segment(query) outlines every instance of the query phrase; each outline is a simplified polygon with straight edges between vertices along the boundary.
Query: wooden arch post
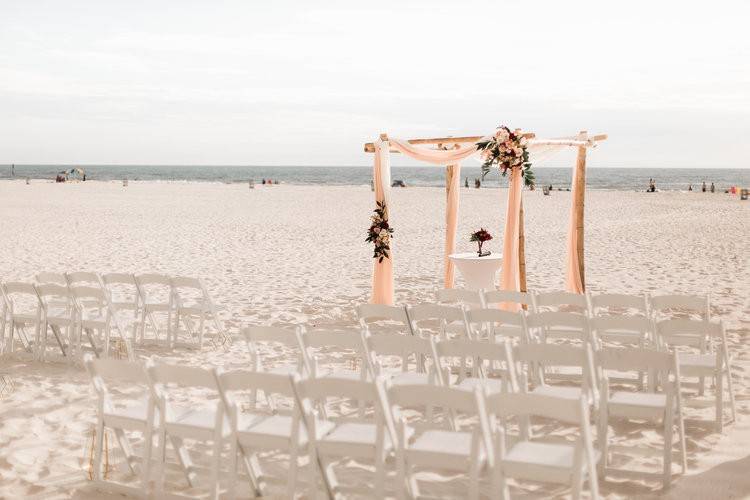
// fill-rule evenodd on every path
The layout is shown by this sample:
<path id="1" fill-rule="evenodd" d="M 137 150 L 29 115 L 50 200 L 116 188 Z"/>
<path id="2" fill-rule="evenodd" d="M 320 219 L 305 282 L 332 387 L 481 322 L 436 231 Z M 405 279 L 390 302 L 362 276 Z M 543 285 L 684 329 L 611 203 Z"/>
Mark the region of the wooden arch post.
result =
<path id="1" fill-rule="evenodd" d="M 578 147 L 576 166 L 576 173 L 574 190 L 576 195 L 574 202 L 575 206 L 576 220 L 577 253 L 579 269 L 578 270 L 582 286 L 584 293 L 586 288 L 585 281 L 584 248 L 584 211 L 585 199 L 586 177 L 586 161 L 587 147 L 582 145 Z M 578 135 L 578 140 L 585 141 L 588 139 L 587 131 L 581 131 Z"/>

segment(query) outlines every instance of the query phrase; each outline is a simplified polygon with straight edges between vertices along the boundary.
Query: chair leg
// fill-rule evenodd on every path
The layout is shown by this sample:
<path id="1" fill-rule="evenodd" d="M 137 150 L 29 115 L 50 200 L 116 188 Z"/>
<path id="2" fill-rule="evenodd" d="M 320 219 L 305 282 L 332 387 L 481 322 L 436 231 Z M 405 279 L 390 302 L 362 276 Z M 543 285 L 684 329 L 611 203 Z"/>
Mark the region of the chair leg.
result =
<path id="1" fill-rule="evenodd" d="M 153 443 L 153 431 L 151 425 L 147 424 L 144 436 L 144 455 L 141 467 L 141 485 L 143 497 L 148 499 L 149 489 L 149 485 L 151 474 Z M 153 419 L 152 415 L 148 416 Z"/>
<path id="2" fill-rule="evenodd" d="M 723 375 L 720 371 L 716 379 L 715 404 L 715 422 L 717 430 L 719 433 L 723 432 L 723 418 L 724 392 Z"/>
<path id="3" fill-rule="evenodd" d="M 396 452 L 396 465 L 397 473 L 395 485 L 396 491 L 396 498 L 399 500 L 405 500 L 408 482 L 407 479 L 405 458 L 403 450 L 399 447 Z"/>
<path id="4" fill-rule="evenodd" d="M 376 450 L 375 493 L 376 498 L 385 498 L 386 464 L 386 450 Z"/>
<path id="5" fill-rule="evenodd" d="M 599 416 L 598 441 L 599 449 L 601 456 L 598 466 L 598 472 L 600 476 L 604 477 L 608 463 L 608 409 L 606 404 L 601 406 Z"/>
<path id="6" fill-rule="evenodd" d="M 674 414 L 673 405 L 669 404 L 666 409 L 664 420 L 664 445 L 663 468 L 663 489 L 666 490 L 671 486 L 672 466 L 673 440 Z M 667 398 L 667 402 L 671 402 L 671 398 Z"/>
<path id="7" fill-rule="evenodd" d="M 94 464 L 94 471 L 93 476 L 95 481 L 99 481 L 101 478 L 101 468 L 103 448 L 103 444 L 104 426 L 103 421 L 100 416 L 97 425 L 95 429 L 96 436 L 95 438 L 96 444 Z"/>
<path id="8" fill-rule="evenodd" d="M 292 500 L 295 496 L 295 493 L 298 480 L 298 472 L 299 464 L 297 443 L 292 443 L 292 448 L 290 449 L 289 466 L 289 476 L 287 479 L 287 497 Z"/>
<path id="9" fill-rule="evenodd" d="M 727 389 L 729 393 L 730 405 L 732 420 L 732 422 L 736 422 L 736 409 L 732 378 L 731 373 L 731 367 L 728 352 L 725 346 L 723 350 L 724 354 L 724 361 L 727 380 Z"/>
<path id="10" fill-rule="evenodd" d="M 220 495 L 220 475 L 223 443 L 222 435 L 218 432 L 214 434 L 213 445 L 213 461 L 211 475 L 212 492 L 211 496 L 212 500 L 218 500 Z"/>

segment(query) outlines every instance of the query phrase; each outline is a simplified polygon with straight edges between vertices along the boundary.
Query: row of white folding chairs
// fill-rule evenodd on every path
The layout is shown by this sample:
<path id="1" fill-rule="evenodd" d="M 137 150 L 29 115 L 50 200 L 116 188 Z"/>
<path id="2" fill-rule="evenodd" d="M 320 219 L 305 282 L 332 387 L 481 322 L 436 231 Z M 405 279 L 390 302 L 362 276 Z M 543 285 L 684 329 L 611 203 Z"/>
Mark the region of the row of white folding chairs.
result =
<path id="1" fill-rule="evenodd" d="M 132 345 L 112 308 L 104 291 L 98 287 L 16 282 L 0 284 L 1 305 L 0 316 L 0 338 L 2 342 L 2 353 L 16 354 L 16 340 L 22 349 L 36 359 L 43 361 L 47 359 L 50 347 L 59 349 L 61 356 L 69 362 L 81 359 L 86 340 L 97 357 L 110 355 L 111 339 L 114 329 L 125 354 L 129 359 L 133 358 Z M 49 341 L 50 331 L 54 337 L 54 342 Z"/>
<path id="2" fill-rule="evenodd" d="M 357 311 L 362 331 L 395 331 L 420 336 L 437 333 L 442 339 L 460 335 L 470 339 L 483 338 L 512 338 L 521 343 L 556 341 L 560 339 L 588 343 L 594 351 L 604 344 L 628 345 L 662 351 L 679 350 L 684 352 L 680 359 L 682 376 L 697 380 L 698 398 L 690 398 L 690 406 L 715 405 L 715 425 L 719 431 L 723 431 L 725 402 L 730 404 L 731 421 L 735 421 L 736 415 L 728 342 L 723 322 L 684 318 L 654 320 L 646 317 L 615 314 L 594 317 L 569 312 L 547 311 L 526 314 L 521 311 L 516 313 L 493 308 L 470 309 L 463 305 L 427 304 L 396 306 L 365 304 L 358 306 Z M 713 400 L 705 398 L 705 379 L 713 380 L 715 385 Z"/>
<path id="3" fill-rule="evenodd" d="M 393 484 L 393 495 L 419 497 L 419 485 L 411 471 L 416 466 L 469 473 L 469 498 L 478 498 L 480 476 L 490 480 L 490 497 L 508 498 L 508 478 L 567 484 L 577 499 L 586 480 L 593 498 L 598 496 L 596 465 L 586 400 L 514 391 L 486 391 L 482 384 L 471 388 L 419 383 L 396 383 L 383 375 L 374 381 L 335 376 L 312 377 L 248 370 L 225 371 L 160 364 L 145 364 L 89 359 L 85 361 L 99 399 L 94 477 L 100 482 L 105 427 L 114 430 L 132 473 L 140 475 L 140 494 L 164 495 L 167 442 L 175 449 L 180 468 L 191 486 L 198 486 L 199 468 L 192 460 L 184 440 L 191 439 L 212 443 L 213 454 L 207 488 L 213 498 L 237 496 L 237 468 L 241 463 L 252 495 L 264 494 L 271 479 L 262 473 L 259 452 L 282 450 L 290 455 L 289 474 L 282 479 L 286 481 L 288 498 L 304 490 L 298 479 L 299 455 L 308 456 L 307 497 L 316 497 L 319 474 L 329 498 L 342 495 L 352 487 L 339 483 L 332 462 L 341 458 L 364 459 L 375 463 L 375 477 L 370 491 L 380 498 L 384 497 L 387 483 Z M 575 428 L 576 440 L 546 444 L 532 439 L 529 416 L 545 417 Z M 202 405 L 192 400 L 189 407 L 175 404 L 176 385 L 193 394 L 200 392 L 207 396 Z M 148 387 L 144 394 L 108 390 L 111 378 Z M 138 431 L 144 435 L 143 457 L 134 456 L 133 447 L 124 431 Z M 519 434 L 506 437 L 506 421 L 518 416 Z M 276 400 L 276 404 L 262 411 L 255 393 L 262 391 L 266 401 Z M 386 481 L 388 460 L 394 457 L 396 482 Z M 126 393 L 132 400 L 124 411 L 114 395 Z M 230 449 L 227 466 L 223 466 L 222 451 L 227 441 Z M 350 412 L 341 399 L 357 401 Z M 107 488 L 130 490 L 123 485 L 106 484 Z M 221 480 L 222 469 L 228 469 L 225 482 Z M 420 418 L 414 419 L 414 411 L 420 412 Z"/>
<path id="4" fill-rule="evenodd" d="M 211 321 L 216 331 L 214 342 L 223 344 L 229 340 L 229 336 L 219 318 L 216 306 L 202 281 L 193 277 L 173 277 L 155 273 L 141 274 L 115 273 L 99 274 L 92 272 L 53 273 L 46 272 L 37 274 L 36 279 L 38 283 L 53 283 L 64 286 L 72 286 L 78 284 L 85 284 L 105 290 L 108 301 L 115 312 L 132 312 L 132 316 L 121 321 L 129 320 L 132 331 L 132 341 L 136 344 L 151 342 L 164 343 L 171 347 L 178 344 L 190 347 L 202 348 L 207 321 Z M 185 326 L 187 337 L 185 342 L 180 341 L 180 324 Z M 149 326 L 152 338 L 146 338 Z"/>
<path id="5" fill-rule="evenodd" d="M 324 376 L 345 377 L 351 380 L 372 380 L 381 377 L 396 385 L 437 383 L 470 390 L 479 385 L 490 393 L 507 392 L 520 389 L 534 394 L 572 399 L 583 398 L 599 419 L 600 446 L 605 453 L 609 418 L 634 418 L 664 424 L 663 481 L 666 487 L 671 481 L 673 433 L 677 427 L 680 462 L 684 473 L 686 460 L 678 359 L 676 354 L 639 348 L 606 347 L 593 352 L 586 342 L 577 346 L 520 342 L 511 353 L 509 338 L 498 342 L 485 338 L 481 340 L 461 338 L 435 340 L 433 336 L 406 335 L 349 331 L 341 332 L 319 329 L 308 330 L 300 326 L 293 329 L 256 326 L 242 330 L 253 358 L 252 369 L 277 373 L 298 373 L 304 376 Z M 546 373 L 555 369 L 579 369 L 578 386 L 561 386 L 548 383 Z M 336 359 L 355 358 L 362 363 L 359 372 L 343 370 L 340 363 L 324 369 L 320 367 L 320 354 L 336 352 Z M 270 347 L 269 352 L 279 353 L 282 349 L 294 364 L 283 367 L 262 363 L 262 347 Z M 638 388 L 638 392 L 621 390 L 624 380 Z M 623 473 L 607 467 L 605 461 L 600 463 L 602 472 Z M 610 380 L 616 383 L 616 390 L 610 396 Z M 282 344 L 283 348 L 262 345 L 271 343 Z M 299 350 L 297 356 L 289 356 L 296 346 Z M 625 371 L 635 375 L 623 380 Z M 649 375 L 646 385 L 642 373 Z M 509 313 L 493 310 L 498 315 Z"/>
<path id="6" fill-rule="evenodd" d="M 675 312 L 692 315 L 694 318 L 711 321 L 709 295 L 670 294 L 656 295 L 645 294 L 640 295 L 588 292 L 584 294 L 557 291 L 547 292 L 518 292 L 498 290 L 487 291 L 483 290 L 478 291 L 463 289 L 443 289 L 436 292 L 436 302 L 441 303 L 462 303 L 472 307 L 493 307 L 502 304 L 517 304 L 532 312 L 564 309 L 575 312 L 586 313 L 592 317 L 614 313 L 636 315 L 651 318 L 655 320 L 668 319 Z"/>

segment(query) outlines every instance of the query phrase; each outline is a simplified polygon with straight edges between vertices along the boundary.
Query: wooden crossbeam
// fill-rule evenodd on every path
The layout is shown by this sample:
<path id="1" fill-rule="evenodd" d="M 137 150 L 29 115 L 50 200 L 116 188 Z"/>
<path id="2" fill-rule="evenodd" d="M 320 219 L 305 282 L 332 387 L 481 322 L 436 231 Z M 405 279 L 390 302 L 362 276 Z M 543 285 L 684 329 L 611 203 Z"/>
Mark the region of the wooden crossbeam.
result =
<path id="1" fill-rule="evenodd" d="M 445 137 L 411 139 L 407 141 L 411 144 L 418 144 L 453 145 L 467 143 L 475 143 L 486 136 L 467 136 L 455 137 L 447 136 Z M 550 145 L 558 144 L 561 141 L 569 142 L 571 146 L 580 146 L 587 147 L 598 141 L 606 140 L 608 136 L 605 134 L 600 134 L 589 137 L 585 142 L 579 139 L 563 140 L 557 140 L 553 139 L 549 140 Z M 364 144 L 364 151 L 367 153 L 375 153 L 374 143 L 369 142 Z M 534 133 L 525 133 L 522 135 L 528 139 L 533 139 L 536 137 Z M 380 139 L 387 142 L 388 138 L 386 134 L 381 134 Z M 540 140 L 536 144 L 546 144 L 548 141 L 544 140 Z M 391 152 L 399 153 L 394 149 L 390 149 Z"/>

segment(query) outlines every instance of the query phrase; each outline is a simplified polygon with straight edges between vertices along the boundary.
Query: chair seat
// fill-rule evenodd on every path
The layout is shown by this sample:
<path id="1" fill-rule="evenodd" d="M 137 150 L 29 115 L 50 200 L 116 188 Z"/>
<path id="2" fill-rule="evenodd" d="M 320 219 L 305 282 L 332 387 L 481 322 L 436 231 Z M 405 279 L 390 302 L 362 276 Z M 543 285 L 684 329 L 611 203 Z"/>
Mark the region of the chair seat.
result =
<path id="1" fill-rule="evenodd" d="M 74 323 L 74 319 L 70 317 L 66 316 L 65 317 L 59 316 L 47 316 L 45 319 L 48 324 L 58 326 L 68 326 Z"/>
<path id="2" fill-rule="evenodd" d="M 573 399 L 577 400 L 581 398 L 582 394 L 581 388 L 577 387 L 554 386 L 546 385 L 536 387 L 530 393 L 542 395 L 558 397 L 568 399 Z"/>
<path id="3" fill-rule="evenodd" d="M 475 387 L 482 387 L 486 389 L 491 393 L 499 392 L 503 392 L 504 388 L 503 380 L 495 378 L 485 378 L 467 377 L 459 383 L 454 385 L 456 387 L 468 390 L 474 390 Z"/>
<path id="4" fill-rule="evenodd" d="M 319 442 L 336 443 L 350 443 L 354 444 L 375 446 L 376 440 L 376 427 L 373 423 L 357 422 L 341 422 L 343 423 L 331 425 L 318 439 Z M 390 446 L 390 438 L 386 432 L 385 437 L 386 448 Z"/>
<path id="5" fill-rule="evenodd" d="M 445 466 L 454 469 L 465 469 L 468 465 L 468 460 L 471 455 L 472 432 L 457 432 L 445 430 L 426 430 L 417 436 L 408 446 L 408 453 L 412 455 L 417 454 L 433 460 L 443 461 Z M 479 450 L 479 460 L 482 464 L 486 459 L 486 452 L 480 441 Z M 466 458 L 465 462 L 456 460 Z"/>
<path id="6" fill-rule="evenodd" d="M 120 407 L 111 407 L 104 410 L 103 415 L 105 422 L 109 422 L 116 421 L 118 425 L 123 427 L 129 423 L 128 427 L 140 428 L 146 425 L 148 409 L 146 402 Z M 154 418 L 154 424 L 158 427 L 158 411 L 155 411 Z"/>
<path id="7" fill-rule="evenodd" d="M 573 468 L 575 451 L 574 446 L 565 444 L 558 444 L 526 441 L 522 441 L 513 445 L 502 461 L 520 464 L 526 464 L 565 469 Z"/>
<path id="8" fill-rule="evenodd" d="M 239 414 L 237 429 L 241 442 L 246 440 L 242 438 L 249 438 L 250 443 L 252 443 L 253 437 L 258 435 L 267 436 L 284 439 L 291 439 L 292 433 L 292 427 L 294 419 L 290 416 L 277 414 L 273 415 L 254 413 Z M 307 444 L 307 435 L 304 426 L 299 429 L 299 442 L 302 447 Z"/>
<path id="9" fill-rule="evenodd" d="M 657 393 L 633 392 L 621 391 L 623 392 L 615 392 L 610 395 L 609 404 L 612 405 L 623 405 L 636 407 L 653 408 L 657 408 L 662 409 L 666 408 L 666 395 Z"/>
<path id="10" fill-rule="evenodd" d="M 215 410 L 211 409 L 203 409 L 181 408 L 172 406 L 172 415 L 165 419 L 166 424 L 173 427 L 178 426 L 185 430 L 185 437 L 191 437 L 190 430 L 209 430 L 213 432 L 216 416 Z M 225 438 L 231 434 L 231 429 L 225 416 L 222 428 L 222 434 Z"/>
<path id="11" fill-rule="evenodd" d="M 679 363 L 681 371 L 684 369 L 687 370 L 696 370 L 708 372 L 712 372 L 716 366 L 716 354 L 679 354 Z"/>
<path id="12" fill-rule="evenodd" d="M 16 323 L 35 323 L 40 320 L 36 314 L 15 313 L 11 315 L 12 322 L 13 321 Z"/>
<path id="13" fill-rule="evenodd" d="M 394 385 L 405 384 L 427 384 L 432 383 L 432 377 L 429 373 L 409 372 L 399 372 L 391 374 L 390 380 Z"/>

